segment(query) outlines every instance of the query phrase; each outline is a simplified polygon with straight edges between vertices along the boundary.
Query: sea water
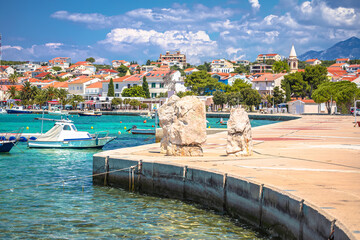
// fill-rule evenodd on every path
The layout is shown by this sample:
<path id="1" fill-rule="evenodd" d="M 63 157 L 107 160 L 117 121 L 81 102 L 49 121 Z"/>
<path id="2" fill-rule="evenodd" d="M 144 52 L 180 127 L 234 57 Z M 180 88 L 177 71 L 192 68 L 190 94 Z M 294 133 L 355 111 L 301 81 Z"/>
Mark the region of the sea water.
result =
<path id="1" fill-rule="evenodd" d="M 267 239 L 268 237 L 257 232 L 247 225 L 218 214 L 212 211 L 206 210 L 195 204 L 187 204 L 181 201 L 147 196 L 112 188 L 93 186 L 91 177 L 92 171 L 92 155 L 104 150 L 99 149 L 28 149 L 25 143 L 20 143 L 9 152 L 0 154 L 0 239 L 113 239 L 117 238 L 134 239 Z M 98 131 L 109 131 L 110 136 L 117 136 L 115 140 L 105 146 L 105 150 L 142 145 L 155 142 L 153 136 L 145 135 L 132 135 L 126 131 L 135 125 L 139 128 L 150 128 L 155 125 L 154 120 L 135 116 L 118 116 L 80 117 L 73 115 L 68 118 L 73 120 L 79 131 L 87 131 L 91 133 Z M 0 133 L 14 130 L 20 127 L 24 127 L 24 132 L 32 133 L 41 131 L 41 122 L 33 119 L 39 115 L 0 115 Z M 212 127 L 220 127 L 218 119 L 210 118 L 208 125 Z M 44 132 L 48 130 L 53 126 L 54 122 L 44 122 Z M 271 121 L 252 121 L 252 125 L 260 125 L 272 123 Z M 76 181 L 64 181 L 69 179 L 85 177 Z M 61 118 L 54 116 L 44 115 L 48 118 Z"/>

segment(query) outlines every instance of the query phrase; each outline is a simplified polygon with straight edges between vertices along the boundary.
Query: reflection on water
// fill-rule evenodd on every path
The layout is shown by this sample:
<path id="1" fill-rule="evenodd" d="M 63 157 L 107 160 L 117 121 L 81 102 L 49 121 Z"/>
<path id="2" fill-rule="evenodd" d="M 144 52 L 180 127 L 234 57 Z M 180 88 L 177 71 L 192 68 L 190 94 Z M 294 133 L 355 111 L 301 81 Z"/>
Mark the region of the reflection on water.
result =
<path id="1" fill-rule="evenodd" d="M 232 239 L 268 239 L 251 230 L 248 226 L 235 222 L 228 218 L 180 201 L 146 196 L 128 192 L 120 189 L 93 186 L 91 177 L 74 182 L 61 182 L 63 180 L 92 174 L 92 155 L 102 150 L 90 149 L 86 150 L 52 149 L 28 149 L 24 143 L 20 143 L 17 148 L 13 148 L 9 154 L 0 154 L 0 189 L 23 187 L 27 188 L 0 191 L 0 239 L 112 239 L 116 238 L 139 239 Z M 148 136 L 123 134 L 105 148 L 107 149 L 139 145 L 149 143 L 144 141 Z M 99 122 L 92 122 L 98 131 L 108 129 L 114 136 L 118 129 L 119 116 L 102 117 L 103 125 Z M 19 116 L 7 117 L 7 121 L 0 118 L 0 131 L 10 130 L 11 126 L 16 126 L 17 122 L 24 123 L 35 128 L 35 124 L 26 115 L 25 120 Z M 82 124 L 80 117 L 76 124 L 79 130 L 86 130 L 89 119 L 84 120 L 86 124 Z M 140 117 L 129 117 L 125 120 L 128 124 L 143 122 Z M 59 183 L 46 186 L 35 186 L 44 183 L 58 181 Z"/>

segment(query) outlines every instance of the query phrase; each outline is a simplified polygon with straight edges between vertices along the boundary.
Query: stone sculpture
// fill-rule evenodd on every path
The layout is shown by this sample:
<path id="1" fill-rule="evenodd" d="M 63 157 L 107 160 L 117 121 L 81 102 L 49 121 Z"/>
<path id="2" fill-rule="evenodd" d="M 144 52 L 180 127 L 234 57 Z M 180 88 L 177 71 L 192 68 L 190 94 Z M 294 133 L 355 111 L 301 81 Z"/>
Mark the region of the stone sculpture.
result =
<path id="1" fill-rule="evenodd" d="M 206 141 L 206 119 L 205 104 L 197 98 L 193 96 L 187 96 L 181 99 L 172 96 L 168 101 L 168 102 L 161 106 L 158 111 L 160 123 L 160 125 L 163 129 L 163 138 L 161 142 L 161 152 L 171 156 L 202 156 L 203 153 L 201 145 Z"/>
<path id="2" fill-rule="evenodd" d="M 227 141 L 227 146 L 226 150 L 228 155 L 243 156 L 248 156 L 252 155 L 253 142 L 252 141 L 252 134 L 250 121 L 247 113 L 244 109 L 240 108 L 236 108 L 231 110 L 230 117 L 227 123 L 228 134 Z"/>

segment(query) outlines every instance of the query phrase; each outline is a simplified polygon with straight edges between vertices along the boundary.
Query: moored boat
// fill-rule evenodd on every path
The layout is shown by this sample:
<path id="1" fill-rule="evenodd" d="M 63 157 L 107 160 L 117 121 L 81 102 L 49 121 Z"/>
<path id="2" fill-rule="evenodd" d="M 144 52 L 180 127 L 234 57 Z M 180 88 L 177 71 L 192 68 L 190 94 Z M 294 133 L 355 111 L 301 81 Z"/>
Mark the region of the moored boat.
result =
<path id="1" fill-rule="evenodd" d="M 155 129 L 132 129 L 131 132 L 132 134 L 136 134 L 149 135 L 155 135 L 155 131 L 156 133 Z"/>
<path id="2" fill-rule="evenodd" d="M 31 114 L 32 112 L 32 111 L 24 109 L 23 106 L 14 106 L 8 109 L 6 109 L 7 113 L 10 114 Z"/>
<path id="3" fill-rule="evenodd" d="M 0 153 L 7 152 L 9 152 L 18 142 L 21 137 L 21 136 L 23 129 L 24 128 L 18 128 L 20 129 L 11 132 L 5 133 L 4 136 L 0 136 Z"/>
<path id="4" fill-rule="evenodd" d="M 92 110 L 91 111 L 87 111 L 78 113 L 79 116 L 102 116 L 102 113 L 100 112 L 96 112 Z"/>
<path id="5" fill-rule="evenodd" d="M 8 112 L 4 109 L 0 108 L 0 114 L 6 114 Z"/>
<path id="6" fill-rule="evenodd" d="M 73 123 L 73 121 L 69 120 L 43 119 L 39 119 L 42 120 L 55 121 L 54 127 L 44 134 L 33 140 L 29 139 L 28 142 L 28 147 L 31 148 L 98 148 L 102 147 L 107 143 L 116 138 L 108 136 L 108 131 L 104 131 L 93 134 L 95 135 L 90 135 L 90 133 L 83 131 L 78 131 Z M 106 135 L 102 137 L 99 135 L 106 133 Z"/>
<path id="7" fill-rule="evenodd" d="M 56 110 L 52 111 L 48 111 L 49 116 L 50 115 L 65 116 L 69 115 L 68 111 L 59 110 Z"/>

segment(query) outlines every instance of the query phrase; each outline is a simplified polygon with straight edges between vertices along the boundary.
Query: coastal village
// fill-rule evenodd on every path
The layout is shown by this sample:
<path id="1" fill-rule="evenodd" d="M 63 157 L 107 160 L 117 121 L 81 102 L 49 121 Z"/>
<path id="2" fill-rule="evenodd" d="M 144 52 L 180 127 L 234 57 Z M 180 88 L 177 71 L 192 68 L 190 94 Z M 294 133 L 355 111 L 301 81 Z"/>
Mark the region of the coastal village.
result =
<path id="1" fill-rule="evenodd" d="M 62 108 L 66 106 L 72 110 L 94 109 L 105 110 L 128 109 L 145 109 L 154 110 L 173 94 L 181 96 L 190 95 L 196 95 L 206 103 L 208 111 L 217 111 L 231 108 L 231 106 L 242 104 L 247 105 L 249 111 L 257 110 L 263 113 L 288 112 L 293 114 L 312 113 L 349 113 L 349 102 L 343 102 L 347 107 L 338 109 L 334 100 L 322 97 L 316 99 L 312 99 L 311 93 L 322 83 L 329 82 L 333 83 L 340 82 L 352 83 L 352 86 L 360 87 L 360 65 L 358 61 L 347 58 L 341 58 L 330 61 L 322 61 L 318 59 L 309 59 L 303 62 L 298 60 L 295 47 L 291 46 L 289 56 L 284 56 L 274 53 L 259 54 L 254 62 L 246 60 L 239 60 L 215 59 L 210 62 L 195 66 L 187 62 L 185 54 L 178 51 L 173 52 L 167 51 L 155 61 L 148 60 L 145 64 L 141 65 L 135 62 L 123 60 L 113 60 L 111 65 L 94 65 L 95 59 L 90 57 L 86 60 L 73 63 L 70 57 L 57 57 L 46 62 L 25 62 L 18 64 L 4 61 L 0 68 L 0 98 L 3 108 L 9 104 L 22 105 L 32 109 L 57 107 Z M 253 91 L 238 95 L 245 87 Z M 315 84 L 311 84 L 315 78 L 320 78 Z M 248 99 L 245 95 L 253 94 Z M 53 93 L 61 91 L 60 95 Z M 144 89 L 144 82 L 148 87 Z"/>

